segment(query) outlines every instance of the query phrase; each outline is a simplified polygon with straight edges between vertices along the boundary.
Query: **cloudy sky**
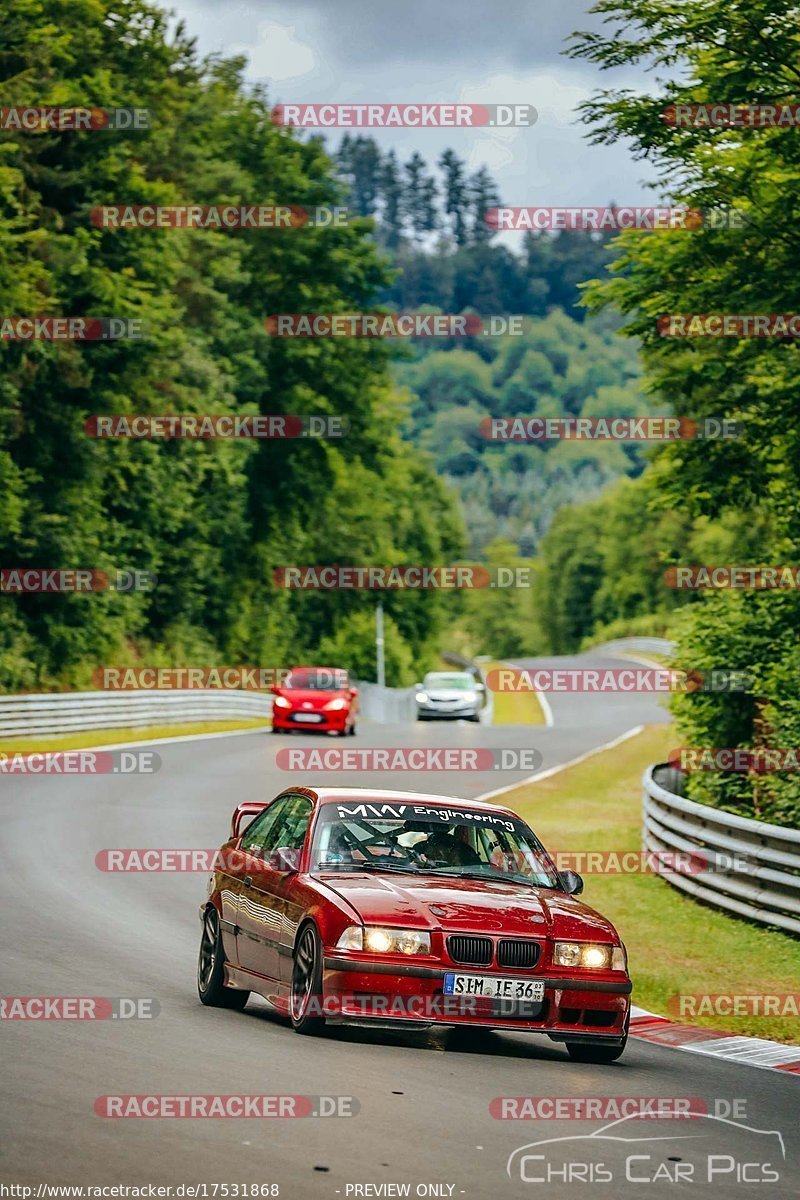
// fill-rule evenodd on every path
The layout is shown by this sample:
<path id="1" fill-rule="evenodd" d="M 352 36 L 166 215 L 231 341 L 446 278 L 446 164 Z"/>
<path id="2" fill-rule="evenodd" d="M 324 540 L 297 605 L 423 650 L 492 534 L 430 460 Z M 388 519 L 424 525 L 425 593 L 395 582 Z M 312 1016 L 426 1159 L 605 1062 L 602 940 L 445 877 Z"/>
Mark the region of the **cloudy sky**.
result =
<path id="1" fill-rule="evenodd" d="M 474 168 L 486 164 L 497 180 L 504 203 L 512 205 L 583 205 L 640 203 L 654 195 L 644 187 L 648 164 L 634 161 L 625 143 L 609 147 L 589 146 L 575 107 L 599 86 L 629 86 L 644 91 L 652 86 L 648 75 L 626 69 L 600 73 L 593 65 L 561 55 L 565 38 L 576 29 L 599 28 L 598 18 L 588 13 L 588 0 L 448 0 L 272 0 L 166 0 L 196 39 L 201 53 L 246 54 L 250 78 L 267 84 L 271 99 L 277 102 L 438 102 L 529 103 L 539 111 L 534 127 L 509 130 L 436 129 L 371 131 L 386 149 L 393 147 L 404 161 L 417 149 L 432 163 L 449 144 Z M 337 145 L 342 132 L 333 130 L 328 140 Z"/>

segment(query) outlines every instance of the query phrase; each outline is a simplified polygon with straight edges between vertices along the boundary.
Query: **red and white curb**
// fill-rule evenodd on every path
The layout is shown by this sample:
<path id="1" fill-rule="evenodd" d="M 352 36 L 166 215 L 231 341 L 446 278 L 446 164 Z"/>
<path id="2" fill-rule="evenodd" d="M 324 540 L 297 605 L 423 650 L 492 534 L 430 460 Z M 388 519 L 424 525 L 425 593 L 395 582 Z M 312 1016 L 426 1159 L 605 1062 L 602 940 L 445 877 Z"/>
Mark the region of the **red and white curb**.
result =
<path id="1" fill-rule="evenodd" d="M 800 1046 L 789 1046 L 764 1039 L 734 1035 L 675 1022 L 632 1005 L 631 1011 L 630 1034 L 644 1040 L 682 1050 L 746 1064 L 764 1069 L 773 1069 L 800 1075 Z"/>

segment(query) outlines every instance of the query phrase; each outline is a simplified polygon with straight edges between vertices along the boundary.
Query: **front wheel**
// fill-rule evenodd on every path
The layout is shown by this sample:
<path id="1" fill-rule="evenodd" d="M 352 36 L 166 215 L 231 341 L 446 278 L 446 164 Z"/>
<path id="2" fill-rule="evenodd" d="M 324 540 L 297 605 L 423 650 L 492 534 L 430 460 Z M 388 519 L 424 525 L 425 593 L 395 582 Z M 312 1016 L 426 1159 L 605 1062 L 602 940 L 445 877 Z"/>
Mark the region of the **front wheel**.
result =
<path id="1" fill-rule="evenodd" d="M 323 1031 L 325 1024 L 324 1016 L 314 1014 L 314 1007 L 322 1003 L 322 949 L 319 936 L 314 925 L 309 923 L 302 930 L 295 949 L 291 984 L 290 1013 L 292 1025 L 296 1032 L 307 1035 L 318 1035 Z"/>
<path id="2" fill-rule="evenodd" d="M 626 1048 L 627 1040 L 627 1034 L 620 1042 L 609 1044 L 594 1044 L 567 1043 L 567 1050 L 571 1059 L 576 1062 L 601 1064 L 614 1062 L 620 1058 Z"/>
<path id="3" fill-rule="evenodd" d="M 198 995 L 203 1005 L 242 1010 L 247 1003 L 250 992 L 228 987 L 224 985 L 224 954 L 217 910 L 211 905 L 205 912 L 203 920 L 203 930 L 198 961 L 197 978 Z"/>

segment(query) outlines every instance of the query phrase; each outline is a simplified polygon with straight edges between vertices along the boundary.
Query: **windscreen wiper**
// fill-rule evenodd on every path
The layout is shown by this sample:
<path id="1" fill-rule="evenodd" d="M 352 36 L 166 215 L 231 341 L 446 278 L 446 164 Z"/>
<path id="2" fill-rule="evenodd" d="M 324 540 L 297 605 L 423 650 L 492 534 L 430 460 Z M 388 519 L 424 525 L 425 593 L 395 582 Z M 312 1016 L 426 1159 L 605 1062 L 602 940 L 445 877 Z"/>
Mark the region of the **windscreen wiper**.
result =
<path id="1" fill-rule="evenodd" d="M 533 887 L 554 887 L 557 885 L 543 884 L 532 881 L 529 877 L 507 873 L 488 873 L 445 868 L 429 868 L 424 873 L 446 877 L 483 881 L 491 881 L 521 883 Z"/>
<path id="2" fill-rule="evenodd" d="M 366 871 L 380 871 L 392 873 L 420 873 L 419 869 L 413 866 L 401 866 L 373 861 L 366 861 L 362 863 L 340 864 L 331 863 L 320 864 L 314 869 L 319 870 L 328 870 L 343 873 L 360 873 Z"/>

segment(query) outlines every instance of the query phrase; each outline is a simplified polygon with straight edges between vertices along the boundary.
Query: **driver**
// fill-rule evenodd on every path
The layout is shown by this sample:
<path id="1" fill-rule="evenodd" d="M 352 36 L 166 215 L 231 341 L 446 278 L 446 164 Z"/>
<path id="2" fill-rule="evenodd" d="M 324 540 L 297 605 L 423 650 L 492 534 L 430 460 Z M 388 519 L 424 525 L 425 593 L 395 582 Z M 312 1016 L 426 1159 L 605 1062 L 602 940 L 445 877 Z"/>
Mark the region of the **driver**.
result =
<path id="1" fill-rule="evenodd" d="M 411 820 L 405 823 L 404 832 L 398 839 L 401 844 L 409 847 L 413 846 L 415 852 L 420 858 L 429 862 L 443 862 L 447 865 L 462 866 L 480 865 L 481 859 L 468 843 L 469 828 L 464 825 L 445 827 L 431 827 L 429 823 Z"/>

